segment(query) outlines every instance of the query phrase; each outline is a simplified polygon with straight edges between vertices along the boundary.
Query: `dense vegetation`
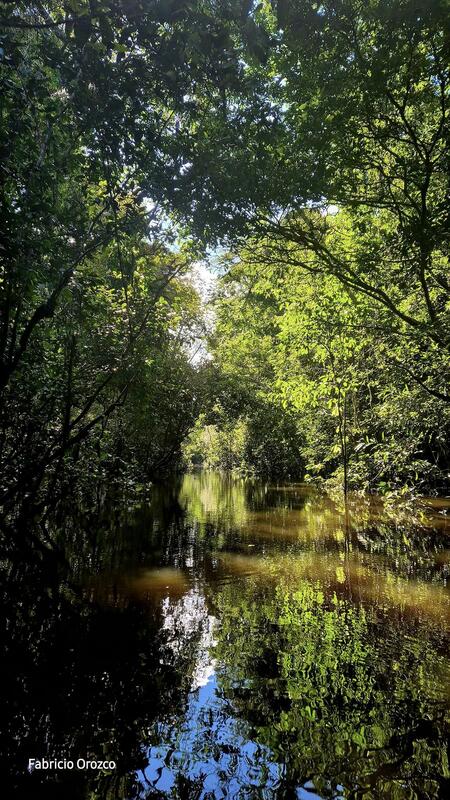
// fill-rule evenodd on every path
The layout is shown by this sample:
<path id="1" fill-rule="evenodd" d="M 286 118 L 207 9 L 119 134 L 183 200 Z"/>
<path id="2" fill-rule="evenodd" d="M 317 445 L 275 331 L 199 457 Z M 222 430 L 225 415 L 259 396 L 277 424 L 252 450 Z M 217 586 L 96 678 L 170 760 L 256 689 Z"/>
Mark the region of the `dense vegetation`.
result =
<path id="1" fill-rule="evenodd" d="M 339 480 L 345 487 L 443 489 L 448 485 L 450 340 L 449 238 L 448 19 L 444 0 L 360 3 L 356 0 L 284 0 L 256 5 L 241 0 L 51 0 L 37 3 L 0 3 L 2 124 L 0 136 L 2 178 L 0 379 L 1 503 L 8 513 L 19 506 L 42 510 L 50 498 L 92 489 L 96 482 L 140 484 L 163 477 L 186 460 L 259 474 Z M 192 278 L 195 263 L 207 251 L 222 263 L 207 361 L 193 357 L 204 328 L 204 314 Z"/>
<path id="2" fill-rule="evenodd" d="M 448 479 L 449 451 L 449 409 L 439 368 L 448 360 L 403 330 L 394 335 L 389 315 L 375 314 L 373 304 L 366 297 L 347 290 L 335 276 L 304 272 L 285 262 L 281 267 L 258 261 L 259 251 L 246 249 L 221 281 L 216 305 L 217 321 L 210 347 L 223 384 L 211 412 L 200 419 L 189 438 L 187 451 L 193 461 L 205 460 L 211 466 L 230 466 L 248 473 L 296 477 L 300 474 L 316 482 L 328 479 L 355 488 L 386 490 L 414 485 L 426 492 L 432 486 L 444 488 Z M 437 374 L 436 384 L 425 387 L 415 371 L 421 362 Z M 329 227 L 341 225 L 343 213 L 333 217 Z"/>

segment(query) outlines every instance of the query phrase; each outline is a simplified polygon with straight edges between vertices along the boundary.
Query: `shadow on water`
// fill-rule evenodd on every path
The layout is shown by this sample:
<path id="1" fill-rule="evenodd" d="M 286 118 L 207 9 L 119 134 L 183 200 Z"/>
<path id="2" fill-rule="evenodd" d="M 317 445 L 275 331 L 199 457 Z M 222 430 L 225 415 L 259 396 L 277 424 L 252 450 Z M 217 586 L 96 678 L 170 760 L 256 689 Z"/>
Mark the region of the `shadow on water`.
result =
<path id="1" fill-rule="evenodd" d="M 150 502 L 133 508 L 114 502 L 103 515 L 68 518 L 55 534 L 64 560 L 31 551 L 4 552 L 2 563 L 2 721 L 0 746 L 4 797 L 72 800 L 148 800 L 152 798 L 306 798 L 403 799 L 449 797 L 450 595 L 447 586 L 450 552 L 448 505 L 444 500 L 427 506 L 387 508 L 379 498 L 349 498 L 348 508 L 301 485 L 270 486 L 211 474 L 187 475 L 181 484 L 155 488 Z M 28 758 L 115 760 L 116 770 L 27 770 Z"/>

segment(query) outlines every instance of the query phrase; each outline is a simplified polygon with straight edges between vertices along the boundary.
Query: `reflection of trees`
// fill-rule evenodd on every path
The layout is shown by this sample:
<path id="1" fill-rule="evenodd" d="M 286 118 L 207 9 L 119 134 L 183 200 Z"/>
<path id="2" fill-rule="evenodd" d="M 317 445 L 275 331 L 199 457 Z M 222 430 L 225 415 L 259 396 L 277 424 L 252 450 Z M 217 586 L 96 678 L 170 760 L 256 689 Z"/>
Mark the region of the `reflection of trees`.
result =
<path id="1" fill-rule="evenodd" d="M 43 568 L 24 564 L 19 569 L 9 565 L 2 579 L 3 609 L 2 626 L 4 676 L 1 684 L 2 730 L 0 747 L 5 763 L 2 785 L 5 798 L 26 797 L 65 800 L 91 797 L 124 799 L 135 796 L 133 772 L 145 764 L 145 744 L 149 726 L 155 718 L 182 709 L 188 688 L 197 634 L 193 630 L 176 655 L 166 642 L 168 636 L 161 628 L 161 609 L 132 603 L 106 607 L 87 602 L 61 578 L 50 581 Z M 46 757 L 112 759 L 117 762 L 118 771 L 110 775 L 71 772 L 27 774 L 28 758 Z"/>
<path id="2" fill-rule="evenodd" d="M 253 737 L 271 750 L 271 759 L 285 764 L 283 786 L 277 796 L 286 798 L 298 786 L 312 780 L 317 792 L 324 797 L 338 796 L 337 785 L 343 785 L 348 797 L 368 798 L 389 797 L 402 798 L 417 797 L 444 797 L 450 788 L 447 755 L 445 747 L 447 729 L 444 718 L 442 688 L 449 673 L 449 662 L 435 650 L 438 644 L 423 626 L 420 631 L 408 630 L 405 621 L 397 618 L 377 622 L 376 613 L 334 597 L 326 599 L 319 586 L 300 580 L 295 588 L 265 592 L 255 579 L 242 585 L 239 595 L 234 587 L 223 586 L 217 598 L 222 621 L 215 655 L 223 666 L 220 672 L 220 685 L 241 716 L 250 724 Z"/>
<path id="3" fill-rule="evenodd" d="M 248 481 L 214 472 L 207 472 L 197 475 L 185 475 L 179 498 L 181 504 L 186 506 L 189 517 L 202 525 L 209 523 L 219 525 L 224 532 L 237 527 L 245 523 L 248 511 L 246 496 Z"/>
<path id="4" fill-rule="evenodd" d="M 443 653 L 443 624 L 448 617 L 447 595 L 438 586 L 406 579 L 421 574 L 430 579 L 434 553 L 445 546 L 434 533 L 379 516 L 375 526 L 369 501 L 351 505 L 349 522 L 337 504 L 324 496 L 311 499 L 302 487 L 272 487 L 206 475 L 186 477 L 182 485 L 154 488 L 151 503 L 129 510 L 125 504 L 114 503 L 103 518 L 96 512 L 65 520 L 56 538 L 66 561 L 40 551 L 15 553 L 3 570 L 5 678 L 0 690 L 3 714 L 0 746 L 6 761 L 4 796 L 51 800 L 131 800 L 143 791 L 157 797 L 158 789 L 144 786 L 132 776 L 147 764 L 148 746 L 166 724 L 176 737 L 191 722 L 197 736 L 184 765 L 174 764 L 173 798 L 197 797 L 199 777 L 190 770 L 210 751 L 225 788 L 240 769 L 244 786 L 251 771 L 258 776 L 249 790 L 256 799 L 265 769 L 274 781 L 265 797 L 294 797 L 294 788 L 312 779 L 319 793 L 330 798 L 337 784 L 345 786 L 347 797 L 392 798 L 448 796 L 448 768 L 444 746 L 443 700 L 440 690 L 450 670 Z M 25 773 L 28 757 L 60 755 L 116 759 L 119 771 L 109 776 L 61 773 L 57 783 L 51 775 Z M 212 610 L 223 622 L 217 629 L 218 704 L 192 715 L 194 675 L 211 664 L 204 638 Z M 210 712 L 230 733 L 225 747 L 210 725 Z M 155 581 L 155 568 L 163 568 L 162 589 Z M 240 742 L 255 748 L 251 761 Z M 164 593 L 171 574 L 178 585 Z M 282 773 L 280 790 L 273 788 Z"/>
<path id="5" fill-rule="evenodd" d="M 260 549 L 270 548 L 285 551 L 287 545 L 319 552 L 328 551 L 351 551 L 367 555 L 370 559 L 377 558 L 388 568 L 408 578 L 412 572 L 417 576 L 442 583 L 443 571 L 435 559 L 449 543 L 442 534 L 449 528 L 445 516 L 437 514 L 431 515 L 407 504 L 387 504 L 379 497 L 350 495 L 346 507 L 340 497 L 332 498 L 303 485 L 270 486 L 256 481 L 245 481 L 216 473 L 206 472 L 199 475 L 185 475 L 178 499 L 204 548 L 214 540 L 215 549 L 240 549 L 248 541 Z"/>

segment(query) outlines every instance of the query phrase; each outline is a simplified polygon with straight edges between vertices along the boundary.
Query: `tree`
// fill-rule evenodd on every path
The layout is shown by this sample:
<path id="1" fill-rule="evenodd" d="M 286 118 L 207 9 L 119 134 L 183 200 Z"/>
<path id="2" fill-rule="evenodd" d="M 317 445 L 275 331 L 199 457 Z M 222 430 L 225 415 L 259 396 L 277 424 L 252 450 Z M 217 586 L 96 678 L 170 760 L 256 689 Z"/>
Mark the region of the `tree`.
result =
<path id="1" fill-rule="evenodd" d="M 213 421 L 225 432 L 237 415 L 252 421 L 270 446 L 272 468 L 279 462 L 278 449 L 288 458 L 292 448 L 297 448 L 298 473 L 316 481 L 332 479 L 343 487 L 388 490 L 414 486 L 423 491 L 446 487 L 449 460 L 448 441 L 449 422 L 448 405 L 438 392 L 428 392 L 407 374 L 408 366 L 422 358 L 428 369 L 438 371 L 441 355 L 436 348 L 420 349 L 419 343 L 393 333 L 388 311 L 375 316 L 371 299 L 345 286 L 337 277 L 310 269 L 299 270 L 297 264 L 273 259 L 273 239 L 250 240 L 239 252 L 224 278 L 216 303 L 216 328 L 211 344 L 213 367 L 219 372 L 214 385 L 228 387 L 221 397 L 221 414 Z M 243 457 L 247 466 L 253 462 L 250 453 Z M 306 264 L 314 263 L 311 253 Z M 256 450 L 258 438 L 252 439 Z"/>
<path id="2" fill-rule="evenodd" d="M 244 13 L 227 3 L 219 15 L 214 4 L 80 2 L 0 5 L 0 17 L 5 33 L 1 68 L 3 119 L 0 145 L 2 156 L 2 218 L 0 310 L 0 415 L 3 427 L 4 505 L 27 492 L 30 497 L 70 450 L 76 457 L 80 444 L 95 431 L 102 433 L 110 418 L 130 396 L 134 369 L 159 324 L 158 312 L 164 299 L 171 305 L 168 287 L 187 259 L 174 257 L 174 236 L 161 208 L 168 210 L 177 197 L 172 182 L 185 169 L 186 139 L 191 146 L 209 105 L 220 105 L 224 89 L 239 82 L 239 49 L 233 44 L 232 33 Z"/>
<path id="3" fill-rule="evenodd" d="M 207 342 L 212 361 L 208 366 L 207 382 L 210 387 L 202 415 L 190 437 L 185 452 L 206 467 L 234 471 L 243 475 L 255 475 L 268 479 L 299 479 L 304 469 L 301 447 L 303 442 L 297 414 L 282 402 L 280 392 L 275 391 L 277 335 L 279 331 L 279 302 L 269 282 L 252 270 L 249 262 L 243 258 L 229 269 L 218 282 L 216 296 L 213 302 L 215 324 Z"/>
<path id="4" fill-rule="evenodd" d="M 387 319 L 393 337 L 409 336 L 413 349 L 422 351 L 422 362 L 406 364 L 405 373 L 429 392 L 448 402 L 449 304 L 448 265 L 448 43 L 445 3 L 435 0 L 423 10 L 412 0 L 399 5 L 381 0 L 367 5 L 351 0 L 332 0 L 323 4 L 300 0 L 276 2 L 274 15 L 265 7 L 258 12 L 271 35 L 267 61 L 263 64 L 247 64 L 247 73 L 266 88 L 253 101 L 236 98 L 228 104 L 228 138 L 217 135 L 208 159 L 208 179 L 204 186 L 211 202 L 207 228 L 231 239 L 258 232 L 271 242 L 273 261 L 337 277 L 343 285 L 367 297 Z M 421 363 L 438 351 L 438 367 L 430 371 Z M 194 160 L 190 181 L 202 174 L 201 162 Z M 201 229 L 203 220 L 195 205 L 190 215 Z M 326 211 L 334 206 L 342 211 L 339 222 Z"/>

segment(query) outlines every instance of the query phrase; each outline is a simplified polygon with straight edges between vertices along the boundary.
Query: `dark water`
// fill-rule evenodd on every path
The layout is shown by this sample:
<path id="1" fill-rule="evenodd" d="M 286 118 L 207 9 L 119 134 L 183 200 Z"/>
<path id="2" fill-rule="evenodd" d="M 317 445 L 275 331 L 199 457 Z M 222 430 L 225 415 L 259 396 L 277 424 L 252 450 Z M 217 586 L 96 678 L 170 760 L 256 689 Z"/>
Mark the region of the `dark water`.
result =
<path id="1" fill-rule="evenodd" d="M 445 500 L 426 507 L 385 508 L 379 499 L 351 499 L 347 511 L 337 502 L 298 485 L 270 486 L 207 475 L 187 476 L 180 485 L 154 489 L 151 502 L 132 509 L 116 503 L 102 516 L 92 513 L 60 525 L 58 558 L 37 549 L 25 556 L 19 548 L 3 560 L 3 677 L 0 683 L 1 711 L 2 797 L 122 800 L 134 798 L 303 798 L 393 798 L 450 798 L 450 755 L 448 745 L 450 693 L 450 594 L 447 584 L 450 555 L 450 515 Z M 115 760 L 116 771 L 28 770 L 28 758 Z"/>

